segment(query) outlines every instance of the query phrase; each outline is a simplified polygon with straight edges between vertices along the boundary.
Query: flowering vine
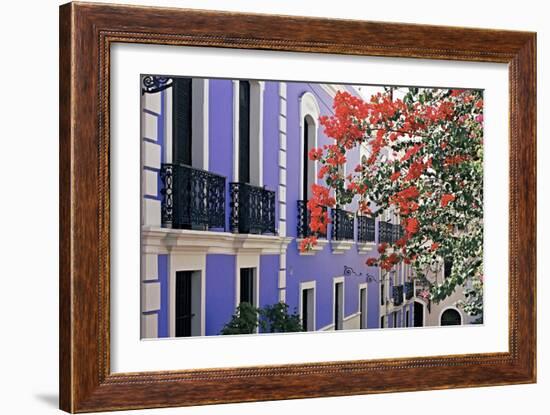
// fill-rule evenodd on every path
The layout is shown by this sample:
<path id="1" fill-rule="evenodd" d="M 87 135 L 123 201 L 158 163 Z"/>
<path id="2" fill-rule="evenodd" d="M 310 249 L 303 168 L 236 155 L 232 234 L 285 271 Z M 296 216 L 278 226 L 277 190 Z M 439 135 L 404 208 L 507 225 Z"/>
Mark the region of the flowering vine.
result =
<path id="1" fill-rule="evenodd" d="M 453 293 L 457 287 L 463 287 L 466 297 L 462 307 L 472 315 L 482 314 L 483 176 L 483 91 L 459 89 L 408 88 L 401 99 L 394 99 L 394 89 L 388 88 L 366 101 L 347 92 L 337 92 L 333 103 L 334 115 L 319 117 L 325 133 L 333 142 L 310 151 L 309 158 L 319 162 L 318 176 L 325 184 L 313 185 L 311 197 L 307 205 L 310 215 L 310 227 L 313 232 L 325 233 L 330 220 L 327 208 L 346 205 L 357 199 L 358 213 L 378 217 L 388 209 L 397 215 L 403 231 L 401 237 L 393 243 L 383 243 L 378 246 L 376 258 L 369 258 L 366 264 L 388 270 L 400 263 L 411 264 L 416 278 L 428 288 L 423 295 L 436 303 Z M 367 156 L 345 177 L 343 172 L 348 152 L 359 147 L 367 148 Z M 442 268 L 444 260 L 453 263 L 451 273 L 441 280 L 429 278 Z M 303 239 L 300 249 L 310 250 L 317 242 L 315 237 Z"/>

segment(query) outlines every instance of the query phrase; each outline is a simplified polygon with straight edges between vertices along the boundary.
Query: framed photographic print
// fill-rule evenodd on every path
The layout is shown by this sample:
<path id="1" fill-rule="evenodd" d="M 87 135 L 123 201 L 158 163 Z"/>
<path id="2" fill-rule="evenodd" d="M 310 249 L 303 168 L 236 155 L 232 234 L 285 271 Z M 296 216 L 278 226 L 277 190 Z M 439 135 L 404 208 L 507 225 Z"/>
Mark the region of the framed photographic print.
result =
<path id="1" fill-rule="evenodd" d="M 536 134 L 535 33 L 97 4 L 71 3 L 60 7 L 60 407 L 69 412 L 82 412 L 526 383 L 536 381 L 536 177 L 535 166 Z"/>

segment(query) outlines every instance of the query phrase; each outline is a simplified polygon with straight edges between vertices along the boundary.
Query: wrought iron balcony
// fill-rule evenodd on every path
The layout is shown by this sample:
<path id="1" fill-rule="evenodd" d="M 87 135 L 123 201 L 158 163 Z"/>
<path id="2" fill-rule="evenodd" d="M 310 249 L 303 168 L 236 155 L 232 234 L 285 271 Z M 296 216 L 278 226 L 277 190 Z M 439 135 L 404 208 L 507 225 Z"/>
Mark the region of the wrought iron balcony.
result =
<path id="1" fill-rule="evenodd" d="M 394 306 L 398 306 L 402 304 L 403 302 L 403 285 L 394 285 L 392 289 L 392 294 L 393 302 Z"/>
<path id="2" fill-rule="evenodd" d="M 374 218 L 359 215 L 357 216 L 358 238 L 358 242 L 362 243 L 371 242 L 375 242 L 375 222 Z"/>
<path id="3" fill-rule="evenodd" d="M 255 186 L 245 183 L 230 183 L 230 204 L 231 210 L 230 223 L 231 231 L 235 233 L 246 233 L 263 234 L 265 233 L 276 234 L 275 223 L 275 192 L 266 189 L 262 187 Z"/>
<path id="4" fill-rule="evenodd" d="M 379 243 L 387 242 L 388 243 L 394 243 L 403 236 L 403 230 L 400 225 L 394 224 L 388 222 L 380 221 L 379 224 L 379 228 L 378 233 Z"/>
<path id="5" fill-rule="evenodd" d="M 226 181 L 225 177 L 206 171 L 181 164 L 161 164 L 161 179 L 164 185 L 160 192 L 163 196 L 161 208 L 162 225 L 167 227 L 199 230 L 218 229 L 225 229 L 225 203 Z"/>
<path id="6" fill-rule="evenodd" d="M 332 210 L 332 240 L 354 240 L 354 215 L 350 212 L 340 209 L 336 208 Z"/>
<path id="7" fill-rule="evenodd" d="M 319 238 L 326 238 L 326 232 L 315 232 L 311 231 L 309 225 L 311 217 L 309 210 L 307 208 L 307 200 L 298 200 L 297 203 L 298 220 L 297 223 L 297 234 L 298 238 L 303 238 L 311 236 L 316 236 Z"/>
<path id="8" fill-rule="evenodd" d="M 412 281 L 408 281 L 404 283 L 405 298 L 408 300 L 412 298 L 414 295 L 414 282 Z"/>

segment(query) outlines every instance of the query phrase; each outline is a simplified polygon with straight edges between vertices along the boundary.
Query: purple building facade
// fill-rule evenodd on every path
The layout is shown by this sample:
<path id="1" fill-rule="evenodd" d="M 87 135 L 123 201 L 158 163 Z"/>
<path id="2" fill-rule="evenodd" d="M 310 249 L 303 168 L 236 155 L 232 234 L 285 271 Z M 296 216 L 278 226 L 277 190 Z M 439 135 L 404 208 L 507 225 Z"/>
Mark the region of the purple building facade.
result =
<path id="1" fill-rule="evenodd" d="M 306 203 L 312 184 L 318 182 L 316 162 L 307 159 L 309 149 L 332 143 L 319 124 L 319 116 L 332 114 L 332 100 L 339 89 L 360 94 L 353 86 L 294 82 L 184 78 L 166 78 L 143 77 L 142 103 L 142 220 L 141 325 L 143 338 L 216 335 L 231 318 L 238 304 L 245 301 L 260 307 L 282 301 L 299 314 L 306 330 L 361 329 L 387 327 L 407 327 L 415 325 L 415 310 L 421 314 L 426 305 L 416 298 L 409 269 L 402 264 L 387 274 L 365 264 L 369 256 L 375 256 L 377 243 L 395 238 L 400 229 L 390 212 L 382 222 L 354 215 L 356 202 L 332 211 L 333 222 L 314 250 L 303 254 L 298 250 L 301 239 L 308 235 Z M 365 148 L 349 152 L 344 172 L 351 172 L 364 156 Z"/>

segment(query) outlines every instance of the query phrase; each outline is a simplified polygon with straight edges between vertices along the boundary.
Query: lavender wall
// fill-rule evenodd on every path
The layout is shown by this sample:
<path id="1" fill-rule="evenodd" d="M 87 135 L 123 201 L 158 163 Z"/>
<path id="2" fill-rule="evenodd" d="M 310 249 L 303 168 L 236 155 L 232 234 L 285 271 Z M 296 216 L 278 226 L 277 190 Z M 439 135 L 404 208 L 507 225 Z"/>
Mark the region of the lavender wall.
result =
<path id="1" fill-rule="evenodd" d="M 209 171 L 219 174 L 226 177 L 226 201 L 229 201 L 229 182 L 233 181 L 233 80 L 227 80 L 211 79 L 209 82 Z M 226 230 L 229 230 L 229 209 L 226 209 Z"/>
<path id="2" fill-rule="evenodd" d="M 210 254 L 206 258 L 206 278 L 205 289 L 206 293 L 205 298 L 206 320 L 205 335 L 217 335 L 223 327 L 230 319 L 235 309 L 236 277 L 235 279 L 236 259 L 234 255 Z"/>
<path id="3" fill-rule="evenodd" d="M 169 324 L 168 320 L 169 312 L 169 294 L 168 271 L 168 255 L 162 254 L 157 256 L 158 266 L 158 276 L 161 288 L 160 308 L 158 316 L 158 337 L 169 337 Z"/>
<path id="4" fill-rule="evenodd" d="M 316 329 L 322 328 L 333 323 L 333 277 L 344 275 L 344 265 L 349 266 L 362 273 L 362 277 L 354 276 L 345 277 L 344 286 L 344 306 L 345 316 L 359 312 L 359 284 L 366 282 L 366 273 L 377 275 L 377 268 L 367 268 L 365 262 L 369 256 L 358 254 L 355 246 L 343 254 L 337 255 L 333 254 L 329 245 L 313 256 L 300 256 L 295 241 L 289 245 L 287 253 L 287 302 L 291 308 L 298 307 L 299 303 L 299 286 L 300 282 L 316 280 Z M 308 91 L 316 97 L 320 107 L 321 115 L 332 115 L 332 98 L 319 86 L 315 84 L 289 82 L 287 89 L 287 100 L 288 104 L 287 113 L 287 175 L 288 179 L 287 188 L 287 218 L 288 222 L 287 235 L 297 237 L 297 210 L 296 201 L 300 199 L 300 147 L 301 143 L 300 114 L 300 97 Z M 368 308 L 367 327 L 379 327 L 379 291 L 377 282 L 368 283 Z M 359 161 L 359 155 L 357 150 L 349 153 L 347 172 L 351 171 Z M 318 128 L 318 145 L 331 144 L 333 140 L 325 135 L 322 127 Z"/>

